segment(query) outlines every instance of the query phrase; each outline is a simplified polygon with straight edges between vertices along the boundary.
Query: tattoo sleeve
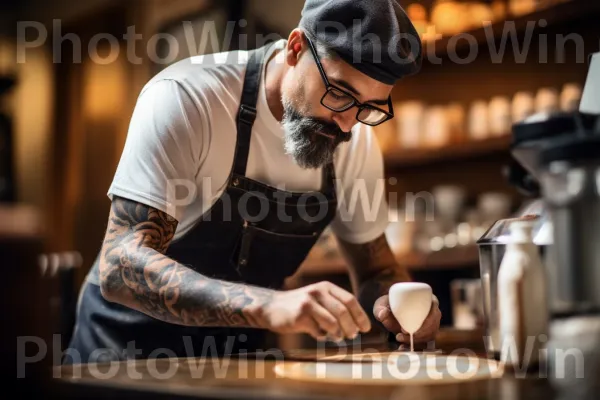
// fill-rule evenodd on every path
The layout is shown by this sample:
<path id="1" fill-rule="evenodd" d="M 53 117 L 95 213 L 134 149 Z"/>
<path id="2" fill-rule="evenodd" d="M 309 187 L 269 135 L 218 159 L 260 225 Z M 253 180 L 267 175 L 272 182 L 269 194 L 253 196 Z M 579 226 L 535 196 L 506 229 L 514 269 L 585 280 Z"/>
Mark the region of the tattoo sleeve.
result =
<path id="1" fill-rule="evenodd" d="M 353 244 L 339 240 L 340 248 L 343 254 L 350 266 L 350 276 L 355 293 L 357 293 L 360 303 L 367 311 L 372 310 L 375 300 L 381 296 L 387 294 L 390 286 L 397 282 L 411 281 L 411 278 L 407 270 L 397 262 L 393 253 L 390 248 L 385 235 L 383 235 L 372 241 L 364 244 Z"/>
<path id="2" fill-rule="evenodd" d="M 112 205 L 106 233 L 101 252 L 100 267 L 100 281 L 103 295 L 110 301 L 117 302 L 166 322 L 188 326 L 224 326 L 261 328 L 260 324 L 251 311 L 269 302 L 274 294 L 271 290 L 240 284 L 231 283 L 208 278 L 164 255 L 176 231 L 177 221 L 165 213 L 147 206 L 121 198 L 114 198 Z"/>

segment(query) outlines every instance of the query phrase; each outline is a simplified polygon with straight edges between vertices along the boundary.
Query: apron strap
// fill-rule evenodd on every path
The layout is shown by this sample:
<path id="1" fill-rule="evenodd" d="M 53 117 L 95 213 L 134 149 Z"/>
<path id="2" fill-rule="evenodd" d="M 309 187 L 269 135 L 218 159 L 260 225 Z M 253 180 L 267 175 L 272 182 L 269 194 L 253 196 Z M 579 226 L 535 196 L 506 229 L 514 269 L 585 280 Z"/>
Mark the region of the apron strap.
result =
<path id="1" fill-rule="evenodd" d="M 250 52 L 249 58 L 246 71 L 240 105 L 237 117 L 237 140 L 233 172 L 240 176 L 245 176 L 250 146 L 252 128 L 257 115 L 257 111 L 256 107 L 258 99 L 260 84 L 265 56 L 267 51 L 271 45 L 267 45 Z"/>
<path id="2" fill-rule="evenodd" d="M 321 192 L 326 193 L 332 196 L 336 197 L 336 190 L 335 181 L 336 177 L 334 165 L 333 160 L 326 165 L 322 169 L 322 177 Z"/>
<path id="3" fill-rule="evenodd" d="M 264 63 L 266 54 L 272 43 L 250 52 L 243 87 L 240 105 L 236 121 L 237 123 L 237 137 L 233 171 L 237 176 L 245 176 L 246 172 L 251 140 L 252 128 L 257 116 L 257 104 Z M 333 161 L 325 166 L 322 170 L 322 180 L 321 191 L 325 193 L 335 195 L 335 171 Z"/>

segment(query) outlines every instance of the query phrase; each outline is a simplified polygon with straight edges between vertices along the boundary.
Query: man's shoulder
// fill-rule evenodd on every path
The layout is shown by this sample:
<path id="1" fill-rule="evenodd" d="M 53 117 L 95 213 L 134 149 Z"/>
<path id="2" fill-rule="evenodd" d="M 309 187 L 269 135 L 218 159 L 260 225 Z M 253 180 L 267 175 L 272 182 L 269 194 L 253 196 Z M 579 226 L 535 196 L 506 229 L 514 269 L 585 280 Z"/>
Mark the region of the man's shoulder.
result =
<path id="1" fill-rule="evenodd" d="M 142 93 L 157 83 L 164 81 L 173 81 L 194 97 L 201 96 L 206 96 L 210 93 L 241 91 L 247 63 L 248 51 L 231 51 L 185 58 L 167 67 L 155 75 L 142 89 Z"/>

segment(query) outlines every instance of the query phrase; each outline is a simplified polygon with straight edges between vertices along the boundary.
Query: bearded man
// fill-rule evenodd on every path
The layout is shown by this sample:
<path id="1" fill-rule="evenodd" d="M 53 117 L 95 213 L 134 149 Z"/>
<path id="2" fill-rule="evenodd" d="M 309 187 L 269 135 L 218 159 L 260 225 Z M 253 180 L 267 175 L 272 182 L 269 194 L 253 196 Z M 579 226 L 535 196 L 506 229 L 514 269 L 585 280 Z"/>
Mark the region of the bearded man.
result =
<path id="1" fill-rule="evenodd" d="M 80 295 L 76 327 L 70 347 L 85 362 L 96 352 L 95 361 L 149 357 L 158 350 L 177 357 L 193 356 L 193 349 L 203 349 L 209 339 L 221 353 L 260 349 L 266 332 L 308 334 L 319 340 L 353 339 L 379 322 L 402 343 L 409 339 L 391 313 L 386 293 L 393 283 L 411 280 L 408 272 L 397 263 L 384 234 L 388 221 L 387 203 L 363 204 L 373 199 L 384 178 L 382 155 L 371 128 L 393 118 L 391 95 L 395 82 L 420 70 L 420 37 L 396 0 L 307 0 L 299 26 L 287 38 L 249 52 L 239 51 L 194 57 L 170 66 L 149 81 L 140 95 L 130 123 L 126 144 L 108 195 L 112 202 L 105 239 Z M 283 290 L 284 279 L 296 271 L 324 230 L 330 226 L 347 260 L 355 293 L 351 293 L 327 281 L 294 290 Z M 441 315 L 435 298 L 428 318 L 414 337 L 416 342 L 431 341 L 438 330 Z M 342 211 L 341 200 L 356 197 L 350 217 Z M 367 196 L 356 196 L 356 190 L 366 191 Z"/>

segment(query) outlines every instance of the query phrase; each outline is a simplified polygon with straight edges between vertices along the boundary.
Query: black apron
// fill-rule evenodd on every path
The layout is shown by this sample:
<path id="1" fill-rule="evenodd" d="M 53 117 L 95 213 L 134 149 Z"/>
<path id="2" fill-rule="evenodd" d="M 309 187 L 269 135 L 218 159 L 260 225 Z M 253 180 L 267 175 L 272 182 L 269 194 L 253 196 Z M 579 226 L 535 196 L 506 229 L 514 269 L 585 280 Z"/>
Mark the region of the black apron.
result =
<path id="1" fill-rule="evenodd" d="M 285 279 L 296 271 L 320 236 L 335 216 L 337 205 L 333 162 L 323 167 L 321 191 L 302 193 L 286 192 L 245 177 L 253 124 L 256 118 L 256 106 L 267 46 L 250 53 L 237 120 L 237 140 L 233 166 L 224 193 L 194 227 L 181 238 L 171 244 L 166 255 L 208 277 L 281 290 Z M 77 322 L 69 348 L 78 352 L 83 363 L 136 358 L 220 356 L 245 351 L 252 352 L 265 348 L 266 331 L 257 329 L 189 327 L 166 323 L 124 306 L 106 301 L 102 296 L 98 284 L 87 282 L 80 295 Z M 129 342 L 133 342 L 138 353 L 126 352 Z M 98 266 L 97 259 L 91 271 L 97 276 Z M 73 363 L 71 357 L 65 357 L 64 363 Z"/>

